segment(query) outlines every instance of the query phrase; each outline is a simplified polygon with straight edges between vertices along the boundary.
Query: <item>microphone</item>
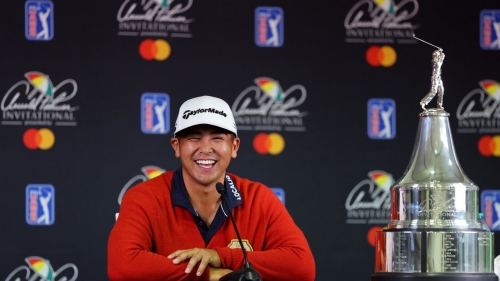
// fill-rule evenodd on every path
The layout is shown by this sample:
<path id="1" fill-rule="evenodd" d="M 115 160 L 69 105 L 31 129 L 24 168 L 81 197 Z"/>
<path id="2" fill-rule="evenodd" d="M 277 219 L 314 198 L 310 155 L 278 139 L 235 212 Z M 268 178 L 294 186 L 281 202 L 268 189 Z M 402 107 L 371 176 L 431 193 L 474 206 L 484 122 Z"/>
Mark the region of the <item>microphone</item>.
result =
<path id="1" fill-rule="evenodd" d="M 262 281 L 262 278 L 258 272 L 254 270 L 249 262 L 247 255 L 246 250 L 243 245 L 243 243 L 238 230 L 233 216 L 231 210 L 227 197 L 225 185 L 219 182 L 216 185 L 217 191 L 222 197 L 226 207 L 229 211 L 229 215 L 231 219 L 234 228 L 237 235 L 238 240 L 244 256 L 245 261 L 244 268 L 236 271 L 234 271 L 225 275 L 218 280 L 222 281 Z"/>

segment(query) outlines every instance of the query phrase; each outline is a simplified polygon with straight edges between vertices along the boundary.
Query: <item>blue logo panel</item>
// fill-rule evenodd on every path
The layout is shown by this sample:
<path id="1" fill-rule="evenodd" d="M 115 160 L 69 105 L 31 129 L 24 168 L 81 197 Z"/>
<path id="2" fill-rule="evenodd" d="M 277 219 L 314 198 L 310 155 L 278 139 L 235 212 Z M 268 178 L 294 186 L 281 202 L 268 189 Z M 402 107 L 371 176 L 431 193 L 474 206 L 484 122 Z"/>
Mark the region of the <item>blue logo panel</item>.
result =
<path id="1" fill-rule="evenodd" d="M 481 211 L 484 215 L 484 219 L 492 231 L 500 231 L 500 190 L 485 190 L 481 192 Z"/>
<path id="2" fill-rule="evenodd" d="M 281 47 L 284 42 L 284 15 L 283 10 L 279 7 L 257 7 L 255 10 L 255 44 L 260 47 Z"/>
<path id="3" fill-rule="evenodd" d="M 26 189 L 26 222 L 30 225 L 52 225 L 55 220 L 55 191 L 53 186 L 49 184 L 29 184 Z"/>
<path id="4" fill-rule="evenodd" d="M 25 5 L 25 35 L 28 40 L 43 41 L 48 41 L 53 39 L 54 33 L 54 6 L 52 2 L 48 0 L 43 0 L 39 1 L 27 1 Z"/>
<path id="5" fill-rule="evenodd" d="M 281 188 L 271 187 L 271 189 L 278 198 L 284 205 L 285 203 L 285 191 Z"/>
<path id="6" fill-rule="evenodd" d="M 500 50 L 500 10 L 482 10 L 480 14 L 480 45 L 482 49 L 489 50 Z"/>
<path id="7" fill-rule="evenodd" d="M 169 95 L 165 93 L 144 93 L 141 97 L 141 128 L 143 133 L 148 134 L 167 134 L 170 129 L 170 102 Z"/>
<path id="8" fill-rule="evenodd" d="M 367 131 L 369 138 L 374 139 L 393 139 L 396 135 L 396 121 L 395 117 L 396 111 L 396 106 L 394 100 L 390 99 L 377 99 L 373 98 L 368 101 L 368 106 L 367 112 L 368 120 L 368 126 Z"/>

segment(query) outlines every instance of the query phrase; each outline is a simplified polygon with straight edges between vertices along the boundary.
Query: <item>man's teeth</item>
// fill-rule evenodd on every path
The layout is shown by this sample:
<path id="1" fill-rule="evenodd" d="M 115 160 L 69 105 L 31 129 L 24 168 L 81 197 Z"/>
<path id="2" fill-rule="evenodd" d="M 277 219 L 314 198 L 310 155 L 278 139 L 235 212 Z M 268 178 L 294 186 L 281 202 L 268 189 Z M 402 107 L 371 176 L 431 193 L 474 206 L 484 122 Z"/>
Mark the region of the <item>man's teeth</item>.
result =
<path id="1" fill-rule="evenodd" d="M 213 160 L 197 160 L 196 163 L 199 164 L 207 165 L 211 165 L 215 164 L 215 161 Z"/>

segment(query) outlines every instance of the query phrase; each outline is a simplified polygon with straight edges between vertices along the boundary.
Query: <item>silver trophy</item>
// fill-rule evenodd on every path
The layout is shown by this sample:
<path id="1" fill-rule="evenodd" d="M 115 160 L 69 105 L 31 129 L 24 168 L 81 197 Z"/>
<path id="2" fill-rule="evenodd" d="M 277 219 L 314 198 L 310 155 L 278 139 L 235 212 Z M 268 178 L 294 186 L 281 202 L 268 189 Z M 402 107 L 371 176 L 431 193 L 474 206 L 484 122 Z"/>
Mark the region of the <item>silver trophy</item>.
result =
<path id="1" fill-rule="evenodd" d="M 424 110 L 421 114 L 413 152 L 408 166 L 402 177 L 391 187 L 391 221 L 385 229 L 375 234 L 376 260 L 376 273 L 370 277 L 372 281 L 406 280 L 411 281 L 429 280 L 450 281 L 470 280 L 479 281 L 499 281 L 498 277 L 493 272 L 493 234 L 478 213 L 478 186 L 465 175 L 456 156 L 448 119 L 449 115 L 442 106 L 444 89 L 441 77 L 441 68 L 444 58 L 443 49 L 433 46 L 439 49 L 433 52 L 433 72 L 431 82 L 431 91 L 419 102 Z M 438 108 L 426 109 L 425 106 L 438 94 Z"/>

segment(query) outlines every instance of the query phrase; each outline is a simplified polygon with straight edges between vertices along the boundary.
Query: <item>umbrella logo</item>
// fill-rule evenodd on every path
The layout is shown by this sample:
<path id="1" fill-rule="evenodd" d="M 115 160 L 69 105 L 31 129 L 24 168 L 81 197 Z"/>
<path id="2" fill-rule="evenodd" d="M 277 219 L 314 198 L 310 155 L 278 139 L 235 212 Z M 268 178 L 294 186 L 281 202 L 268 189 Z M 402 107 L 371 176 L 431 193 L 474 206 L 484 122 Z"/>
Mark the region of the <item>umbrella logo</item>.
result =
<path id="1" fill-rule="evenodd" d="M 488 95 L 497 101 L 500 101 L 500 87 L 499 83 L 493 80 L 481 80 L 479 84 Z"/>
<path id="2" fill-rule="evenodd" d="M 383 171 L 372 171 L 368 173 L 369 176 L 377 186 L 379 188 L 383 189 L 384 191 L 388 191 L 394 182 L 392 175 L 387 173 Z"/>
<path id="3" fill-rule="evenodd" d="M 274 100 L 279 102 L 283 100 L 283 94 L 282 89 L 278 81 L 268 78 L 259 78 L 255 79 L 255 82 L 265 94 L 273 98 Z"/>
<path id="4" fill-rule="evenodd" d="M 33 271 L 41 277 L 48 281 L 52 281 L 54 276 L 52 267 L 49 262 L 49 261 L 39 257 L 29 257 L 25 259 L 28 264 Z"/>
<path id="5" fill-rule="evenodd" d="M 374 0 L 375 3 L 382 9 L 389 14 L 394 14 L 395 10 L 395 5 L 393 0 Z"/>
<path id="6" fill-rule="evenodd" d="M 51 81 L 48 76 L 40 72 L 29 72 L 25 74 L 25 76 L 30 83 L 38 90 L 42 93 L 50 97 L 53 97 L 53 85 Z"/>

